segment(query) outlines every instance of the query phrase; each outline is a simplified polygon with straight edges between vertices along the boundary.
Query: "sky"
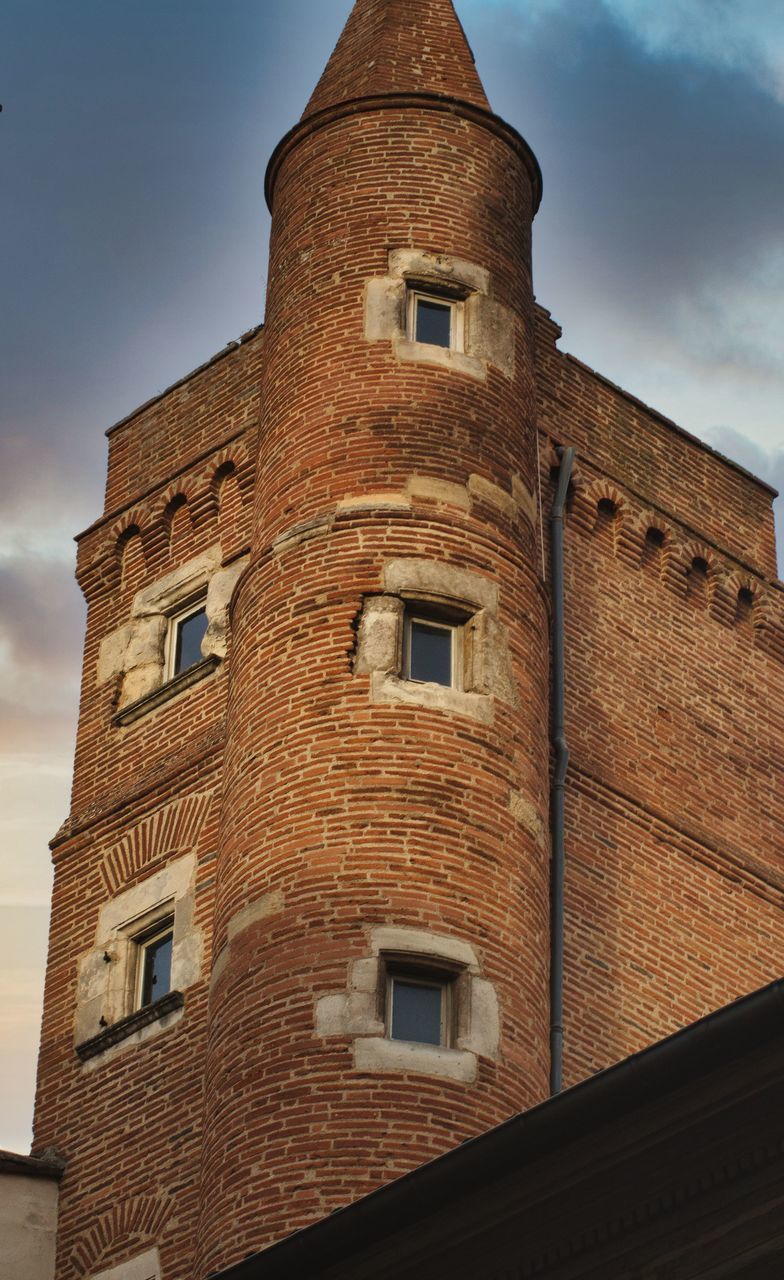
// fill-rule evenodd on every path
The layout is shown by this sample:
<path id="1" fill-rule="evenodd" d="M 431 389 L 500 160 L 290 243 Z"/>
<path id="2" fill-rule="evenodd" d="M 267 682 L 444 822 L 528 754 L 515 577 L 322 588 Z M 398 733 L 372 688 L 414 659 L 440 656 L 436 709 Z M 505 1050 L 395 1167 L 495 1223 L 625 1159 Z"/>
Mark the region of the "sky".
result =
<path id="1" fill-rule="evenodd" d="M 28 1151 L 50 885 L 48 841 L 67 814 L 84 617 L 74 578 L 74 534 L 101 514 L 107 427 L 262 319 L 269 220 L 262 195 L 265 164 L 276 142 L 299 117 L 352 5 L 346 0 L 4 0 L 0 14 L 0 165 L 0 269 L 4 299 L 0 314 L 0 1147 Z M 565 329 L 561 345 L 777 487 L 784 487 L 784 0 L 456 0 L 493 108 L 518 128 L 536 151 L 544 173 L 544 201 L 534 227 L 536 295 Z"/>

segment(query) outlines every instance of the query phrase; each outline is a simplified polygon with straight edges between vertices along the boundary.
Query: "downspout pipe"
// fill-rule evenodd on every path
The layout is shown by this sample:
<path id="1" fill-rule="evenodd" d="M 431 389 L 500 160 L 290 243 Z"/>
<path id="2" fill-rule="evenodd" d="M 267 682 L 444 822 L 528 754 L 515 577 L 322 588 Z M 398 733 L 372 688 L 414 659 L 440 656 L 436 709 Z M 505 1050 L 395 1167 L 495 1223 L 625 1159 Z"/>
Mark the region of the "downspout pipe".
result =
<path id="1" fill-rule="evenodd" d="M 554 763 L 551 788 L 551 933 L 550 978 L 550 1095 L 559 1094 L 563 1086 L 564 1001 L 563 996 L 564 968 L 565 788 L 569 759 L 569 752 L 565 734 L 564 577 L 564 515 L 567 495 L 576 449 L 570 447 L 559 451 L 560 461 L 556 494 L 550 517 L 551 545 L 552 650 L 552 742 Z"/>

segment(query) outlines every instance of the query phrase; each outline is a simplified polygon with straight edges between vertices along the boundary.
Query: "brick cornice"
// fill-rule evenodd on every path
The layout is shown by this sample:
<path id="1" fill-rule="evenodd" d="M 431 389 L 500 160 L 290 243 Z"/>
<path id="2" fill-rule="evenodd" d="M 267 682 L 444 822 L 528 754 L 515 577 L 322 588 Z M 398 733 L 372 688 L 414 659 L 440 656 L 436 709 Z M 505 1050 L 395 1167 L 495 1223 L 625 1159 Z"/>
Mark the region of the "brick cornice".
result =
<path id="1" fill-rule="evenodd" d="M 275 183 L 283 161 L 305 139 L 323 128 L 340 120 L 374 112 L 390 110 L 427 110 L 457 117 L 475 124 L 491 133 L 509 146 L 522 161 L 528 171 L 533 191 L 533 215 L 538 211 L 542 195 L 542 172 L 533 151 L 517 130 L 493 113 L 446 95 L 426 93 L 376 95 L 344 102 L 324 109 L 302 120 L 285 135 L 274 151 L 268 165 L 265 180 L 265 195 L 270 211 L 273 205 Z"/>

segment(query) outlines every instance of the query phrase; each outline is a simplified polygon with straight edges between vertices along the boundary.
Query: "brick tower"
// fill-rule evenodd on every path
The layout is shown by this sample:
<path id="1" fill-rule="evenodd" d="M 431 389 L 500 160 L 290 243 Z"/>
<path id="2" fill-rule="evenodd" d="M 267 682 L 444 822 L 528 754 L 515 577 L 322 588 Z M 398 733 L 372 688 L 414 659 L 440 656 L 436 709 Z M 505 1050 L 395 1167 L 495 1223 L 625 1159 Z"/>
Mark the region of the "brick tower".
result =
<path id="1" fill-rule="evenodd" d="M 782 705 L 783 630 L 768 488 L 555 347 L 559 331 L 531 294 L 531 226 L 540 196 L 540 171 L 525 141 L 491 112 L 451 0 L 359 0 L 302 119 L 273 153 L 266 184 L 273 217 L 266 322 L 111 429 L 105 514 L 79 538 L 78 577 L 90 605 L 71 814 L 53 842 L 55 881 L 34 1147 L 63 1155 L 56 1280 L 202 1280 L 546 1098 L 550 1063 L 550 608 L 546 521 L 564 446 L 577 446 L 566 536 L 566 725 L 573 753 L 568 788 L 565 976 L 566 1083 L 575 1082 L 773 977 L 782 967 L 781 801 L 767 744 Z"/>

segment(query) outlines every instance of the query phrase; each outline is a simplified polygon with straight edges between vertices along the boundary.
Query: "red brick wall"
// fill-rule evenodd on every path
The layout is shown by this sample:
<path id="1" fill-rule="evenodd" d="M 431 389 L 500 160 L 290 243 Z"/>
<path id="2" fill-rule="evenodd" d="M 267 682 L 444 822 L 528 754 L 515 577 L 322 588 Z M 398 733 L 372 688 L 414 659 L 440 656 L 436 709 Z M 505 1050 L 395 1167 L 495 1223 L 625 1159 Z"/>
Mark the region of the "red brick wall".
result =
<path id="1" fill-rule="evenodd" d="M 197 1171 L 200 1146 L 206 998 L 209 972 L 217 806 L 213 798 L 192 850 L 198 857 L 195 924 L 203 930 L 206 946 L 202 981 L 188 988 L 182 1020 L 153 1040 L 127 1048 L 109 1060 L 94 1059 L 84 1066 L 74 1052 L 74 1024 L 78 957 L 94 946 L 98 913 L 109 895 L 101 869 L 103 856 L 134 824 L 156 815 L 172 799 L 203 795 L 220 788 L 220 752 L 209 759 L 182 766 L 113 811 L 104 812 L 77 836 L 55 848 L 55 882 L 39 1068 L 34 1152 L 53 1146 L 67 1159 L 59 1209 L 57 1279 L 64 1280 L 90 1275 L 158 1244 L 166 1277 L 190 1276 L 196 1215 Z M 160 855 L 138 863 L 120 886 L 125 890 L 159 870 L 168 852 L 162 848 Z"/>
<path id="2" fill-rule="evenodd" d="M 541 316 L 537 357 L 539 412 L 545 462 L 550 441 L 578 446 L 577 470 L 566 533 L 567 643 L 567 732 L 572 754 L 567 800 L 566 1066 L 570 1082 L 578 1080 L 779 976 L 784 968 L 782 837 L 782 725 L 784 721 L 784 617 L 781 585 L 773 578 L 771 492 L 555 348 L 553 327 Z M 646 543 L 646 531 L 653 525 L 665 536 L 661 549 Z M 695 556 L 706 562 L 707 573 L 693 572 Z"/>

